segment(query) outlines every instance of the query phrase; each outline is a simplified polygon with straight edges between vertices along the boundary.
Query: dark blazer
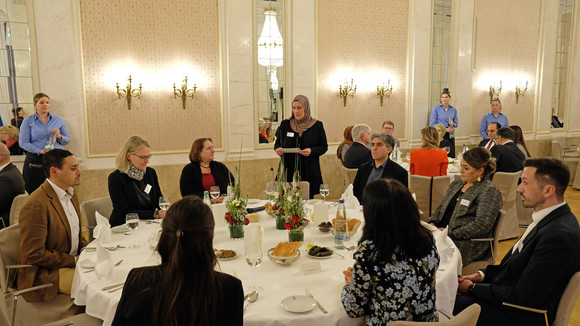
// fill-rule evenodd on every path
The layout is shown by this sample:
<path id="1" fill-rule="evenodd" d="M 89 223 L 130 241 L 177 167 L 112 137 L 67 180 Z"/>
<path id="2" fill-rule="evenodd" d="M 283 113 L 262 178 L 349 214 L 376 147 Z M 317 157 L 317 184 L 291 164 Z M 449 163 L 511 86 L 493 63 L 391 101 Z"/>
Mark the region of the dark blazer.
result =
<path id="1" fill-rule="evenodd" d="M 450 148 L 450 152 L 448 153 L 447 154 L 448 157 L 452 157 L 451 154 L 451 146 L 452 146 L 450 141 L 446 139 L 441 139 L 441 140 L 439 144 L 439 148 L 445 149 L 443 148 L 448 147 Z"/>
<path id="2" fill-rule="evenodd" d="M 37 302 L 52 299 L 57 295 L 59 283 L 59 268 L 70 268 L 75 266 L 75 257 L 70 254 L 71 246 L 71 227 L 56 192 L 46 179 L 45 182 L 30 195 L 19 216 L 20 234 L 20 250 L 18 260 L 18 264 L 32 264 L 32 267 L 18 269 L 17 285 L 19 290 L 47 283 L 53 283 L 52 287 L 22 295 L 29 302 Z M 83 228 L 78 199 L 75 192 L 71 200 L 79 219 L 79 225 Z M 88 240 L 79 231 L 79 251 L 88 244 Z"/>
<path id="3" fill-rule="evenodd" d="M 490 140 L 491 139 L 482 139 L 482 141 L 480 141 L 479 146 L 480 147 L 485 147 Z"/>
<path id="4" fill-rule="evenodd" d="M 308 181 L 310 184 L 310 198 L 319 193 L 320 186 L 323 182 L 320 168 L 319 157 L 326 153 L 328 146 L 325 132 L 322 121 L 318 121 L 311 127 L 302 133 L 302 137 L 291 129 L 290 122 L 287 118 L 281 124 L 276 133 L 276 140 L 274 150 L 280 147 L 287 148 L 299 148 L 301 149 L 310 148 L 311 152 L 309 156 L 304 156 L 299 154 L 283 154 L 282 157 L 287 173 L 286 177 L 288 181 L 292 180 L 294 172 L 297 155 L 298 155 L 298 167 L 302 181 Z"/>
<path id="5" fill-rule="evenodd" d="M 202 182 L 202 175 L 199 162 L 191 162 L 184 167 L 180 178 L 180 185 L 181 195 L 184 197 L 188 195 L 196 195 L 203 199 L 204 189 Z M 217 186 L 219 186 L 221 194 L 225 194 L 227 191 L 227 187 L 231 182 L 232 186 L 236 183 L 235 182 L 233 175 L 223 163 L 212 160 L 210 163 L 211 172 L 215 180 Z"/>
<path id="6" fill-rule="evenodd" d="M 553 211 L 540 221 L 524 239 L 522 251 L 512 254 L 510 250 L 499 265 L 490 265 L 484 270 L 485 279 L 474 287 L 472 294 L 477 299 L 496 304 L 498 308 L 517 315 L 519 313 L 509 308 L 500 306 L 504 301 L 539 309 L 547 309 L 550 325 L 554 319 L 560 298 L 569 280 L 575 272 L 580 271 L 580 225 L 567 204 Z M 521 319 L 517 324 L 528 325 L 532 322 Z M 520 317 L 524 318 L 528 315 L 522 313 Z"/>
<path id="7" fill-rule="evenodd" d="M 153 313 L 153 298 L 155 286 L 163 275 L 163 270 L 157 266 L 143 267 L 131 270 L 128 275 L 123 290 L 112 324 L 116 326 L 123 325 L 152 325 Z M 212 325 L 220 326 L 243 325 L 243 288 L 240 280 L 227 274 L 217 272 L 221 277 L 221 294 L 217 303 L 217 318 Z"/>
<path id="8" fill-rule="evenodd" d="M 7 227 L 9 224 L 9 217 L 10 209 L 15 196 L 25 193 L 24 180 L 19 170 L 11 161 L 5 168 L 0 171 L 0 217 L 2 217 Z M 0 222 L 0 229 L 2 228 L 2 224 Z"/>
<path id="9" fill-rule="evenodd" d="M 373 160 L 370 149 L 361 143 L 355 141 L 348 150 L 345 155 L 345 159 L 344 160 L 343 165 L 348 168 L 358 168 L 364 163 L 369 162 Z"/>
<path id="10" fill-rule="evenodd" d="M 109 192 L 113 206 L 113 211 L 110 217 L 110 226 L 120 225 L 125 223 L 125 217 L 127 213 L 137 213 L 140 219 L 154 219 L 155 209 L 159 209 L 158 201 L 160 196 L 163 196 L 159 184 L 156 172 L 153 168 L 147 167 L 142 182 L 132 179 L 126 174 L 116 170 L 109 175 L 108 182 Z M 138 189 L 144 192 L 146 185 L 151 185 L 148 202 L 144 205 L 140 204 L 139 198 L 137 193 Z"/>
<path id="11" fill-rule="evenodd" d="M 525 159 L 525 155 L 521 151 L 514 142 L 509 142 L 502 145 L 494 145 L 491 149 L 492 156 L 496 158 L 496 163 L 497 165 L 496 172 L 514 172 L 519 171 L 523 169 L 523 163 Z"/>
<path id="12" fill-rule="evenodd" d="M 448 225 L 448 234 L 460 251 L 464 266 L 474 261 L 485 258 L 490 251 L 490 247 L 488 242 L 475 242 L 470 240 L 476 238 L 489 238 L 493 236 L 493 227 L 502 205 L 502 199 L 500 191 L 497 188 L 487 177 L 481 181 L 476 181 L 464 194 L 459 197 L 454 209 Z M 458 179 L 450 185 L 440 205 L 435 211 L 430 222 L 432 222 L 437 225 L 441 220 L 449 204 L 456 194 L 466 183 Z"/>
<path id="13" fill-rule="evenodd" d="M 353 183 L 353 192 L 361 204 L 363 203 L 363 199 L 362 195 L 368 178 L 375 164 L 373 159 L 373 161 L 365 163 L 361 165 L 356 174 L 355 179 Z M 398 164 L 389 159 L 388 159 L 382 174 L 380 178 L 391 178 L 397 180 L 402 183 L 406 187 L 408 187 L 408 172 Z"/>

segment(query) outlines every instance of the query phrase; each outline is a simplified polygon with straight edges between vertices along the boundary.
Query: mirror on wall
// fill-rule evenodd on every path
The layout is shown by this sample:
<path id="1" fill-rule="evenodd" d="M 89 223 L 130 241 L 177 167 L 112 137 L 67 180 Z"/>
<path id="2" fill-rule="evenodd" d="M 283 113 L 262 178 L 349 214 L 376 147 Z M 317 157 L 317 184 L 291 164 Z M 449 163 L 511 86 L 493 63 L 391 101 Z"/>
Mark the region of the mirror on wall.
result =
<path id="1" fill-rule="evenodd" d="M 552 103 L 551 128 L 563 128 L 565 115 L 565 101 L 568 89 L 567 85 L 568 77 L 568 72 L 570 53 L 570 48 L 571 40 L 574 5 L 574 0 L 560 0 L 557 29 L 557 36 L 556 55 L 554 75 L 554 80 L 552 96 Z"/>
<path id="2" fill-rule="evenodd" d="M 284 108 L 285 67 L 284 62 L 284 0 L 274 0 L 268 1 L 256 0 L 256 25 L 254 38 L 256 42 L 257 55 L 255 64 L 257 68 L 256 79 L 256 102 L 255 117 L 257 117 L 257 140 L 259 144 L 273 143 L 275 131 L 286 115 Z"/>

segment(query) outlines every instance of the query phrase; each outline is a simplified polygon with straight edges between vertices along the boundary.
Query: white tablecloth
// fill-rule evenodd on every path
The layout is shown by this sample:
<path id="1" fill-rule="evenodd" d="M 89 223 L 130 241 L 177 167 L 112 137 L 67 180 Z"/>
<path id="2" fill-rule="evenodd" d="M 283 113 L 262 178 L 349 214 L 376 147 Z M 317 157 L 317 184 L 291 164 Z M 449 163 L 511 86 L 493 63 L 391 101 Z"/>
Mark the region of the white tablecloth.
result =
<path id="1" fill-rule="evenodd" d="M 344 250 L 337 250 L 344 258 L 334 255 L 326 259 L 317 259 L 309 257 L 302 246 L 300 259 L 290 266 L 281 266 L 270 261 L 267 257 L 267 250 L 280 242 L 288 239 L 287 230 L 275 230 L 275 219 L 267 215 L 262 210 L 260 223 L 264 230 L 263 246 L 264 259 L 260 267 L 252 268 L 244 260 L 244 240 L 230 240 L 228 229 L 224 226 L 217 227 L 215 231 L 214 247 L 220 249 L 230 249 L 238 251 L 238 257 L 233 260 L 219 262 L 218 269 L 241 278 L 244 286 L 259 285 L 264 289 L 259 294 L 259 299 L 247 309 L 244 315 L 244 325 L 278 325 L 282 324 L 303 325 L 364 325 L 364 318 L 351 319 L 347 316 L 340 301 L 340 293 L 344 285 L 344 278 L 342 271 L 354 264 L 351 254 Z M 159 224 L 147 224 L 142 222 L 138 230 L 133 235 L 113 234 L 111 245 L 121 244 L 126 246 L 136 242 L 141 246 L 136 249 L 120 249 L 111 252 L 114 262 L 123 259 L 123 263 L 114 268 L 113 276 L 107 280 L 98 280 L 94 272 L 84 273 L 82 268 L 77 268 L 73 284 L 72 295 L 77 305 L 85 305 L 87 314 L 104 320 L 104 324 L 110 326 L 122 291 L 110 293 L 100 290 L 106 286 L 124 281 L 131 268 L 152 264 L 158 259 L 149 248 L 147 241 L 149 235 L 159 229 Z M 458 249 L 451 250 L 452 256 L 442 260 L 436 277 L 437 307 L 452 312 L 457 286 L 457 276 L 461 269 L 461 259 Z M 325 315 L 317 308 L 308 313 L 300 314 L 291 313 L 282 308 L 280 303 L 283 298 L 293 295 L 303 295 L 305 290 L 309 288 L 314 296 L 329 313 Z M 331 233 L 321 233 L 316 225 L 322 221 L 318 220 L 305 229 L 305 242 L 333 248 L 333 238 Z M 301 265 L 307 262 L 319 262 L 322 272 L 304 276 L 300 271 Z M 363 220 L 361 209 L 348 209 L 348 215 Z M 83 252 L 79 261 L 96 257 L 96 252 Z M 435 229 L 434 236 L 441 232 Z M 360 228 L 357 237 L 362 233 Z"/>

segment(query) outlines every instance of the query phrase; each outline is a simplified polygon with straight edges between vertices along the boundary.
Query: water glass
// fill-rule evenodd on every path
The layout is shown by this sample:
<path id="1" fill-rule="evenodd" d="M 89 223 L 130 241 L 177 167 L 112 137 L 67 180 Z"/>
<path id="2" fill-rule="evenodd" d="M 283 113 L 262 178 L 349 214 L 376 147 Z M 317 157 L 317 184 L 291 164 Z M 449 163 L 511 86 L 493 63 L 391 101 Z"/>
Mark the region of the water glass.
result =
<path id="1" fill-rule="evenodd" d="M 261 263 L 263 259 L 262 240 L 262 235 L 263 231 L 261 225 L 255 225 L 257 226 L 248 227 L 245 233 L 244 240 L 244 245 L 245 257 L 247 264 L 253 268 L 257 268 Z M 263 289 L 256 285 L 255 277 L 256 273 L 255 272 L 251 274 L 254 276 L 252 283 L 255 283 L 249 287 L 247 293 L 249 293 L 255 290 L 259 292 Z"/>
<path id="2" fill-rule="evenodd" d="M 160 196 L 159 199 L 159 206 L 161 210 L 166 210 L 170 207 L 170 203 L 164 196 Z"/>
<path id="3" fill-rule="evenodd" d="M 220 195 L 220 190 L 219 186 L 211 186 L 210 189 L 210 197 L 215 201 Z"/>
<path id="4" fill-rule="evenodd" d="M 326 199 L 326 198 L 329 194 L 329 188 L 328 184 L 321 184 L 319 190 L 322 197 L 323 195 L 324 201 L 325 203 Z"/>

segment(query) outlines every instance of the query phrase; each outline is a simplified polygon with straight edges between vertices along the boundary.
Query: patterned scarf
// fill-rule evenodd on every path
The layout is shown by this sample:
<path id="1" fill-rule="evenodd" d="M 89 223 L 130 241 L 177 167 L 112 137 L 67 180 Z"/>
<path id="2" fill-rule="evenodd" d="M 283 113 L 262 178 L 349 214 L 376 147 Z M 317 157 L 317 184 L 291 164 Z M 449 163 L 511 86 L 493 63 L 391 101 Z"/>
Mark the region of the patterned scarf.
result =
<path id="1" fill-rule="evenodd" d="M 129 177 L 134 179 L 140 181 L 142 180 L 146 172 L 146 170 L 140 170 L 135 167 L 131 164 L 127 174 Z"/>

